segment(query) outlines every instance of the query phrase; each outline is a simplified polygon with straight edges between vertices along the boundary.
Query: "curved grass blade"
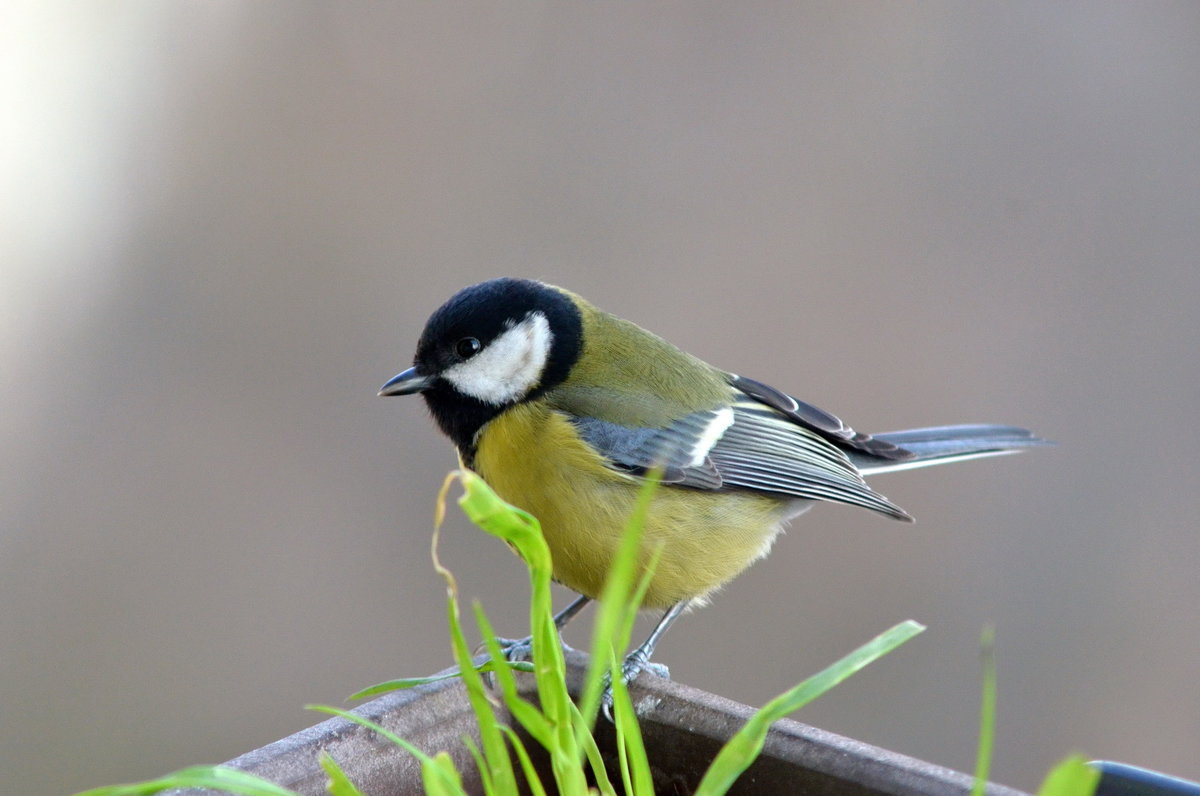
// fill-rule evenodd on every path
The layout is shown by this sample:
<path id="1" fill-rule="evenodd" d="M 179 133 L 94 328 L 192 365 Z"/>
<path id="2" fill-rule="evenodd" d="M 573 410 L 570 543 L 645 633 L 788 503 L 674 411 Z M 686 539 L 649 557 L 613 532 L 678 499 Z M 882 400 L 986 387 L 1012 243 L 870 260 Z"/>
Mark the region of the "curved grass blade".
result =
<path id="1" fill-rule="evenodd" d="M 994 646 L 994 628 L 988 625 L 982 632 L 980 650 L 983 669 L 983 677 L 981 701 L 979 736 L 972 792 L 972 796 L 984 796 L 989 775 L 994 742 L 995 713 L 996 703 L 996 680 Z"/>
<path id="2" fill-rule="evenodd" d="M 327 789 L 330 796 L 365 796 L 361 790 L 357 788 L 332 756 L 326 751 L 322 750 L 318 758 L 319 764 L 329 778 Z"/>
<path id="3" fill-rule="evenodd" d="M 457 584 L 454 574 L 441 563 L 437 550 L 441 524 L 444 517 L 444 501 L 450 485 L 456 478 L 464 485 L 466 492 L 459 502 L 461 506 L 469 497 L 476 496 L 480 490 L 470 488 L 471 479 L 481 484 L 482 480 L 467 471 L 456 471 L 448 475 L 440 492 L 435 515 L 435 526 L 431 546 L 431 554 L 435 571 L 445 579 L 447 590 L 447 613 L 453 650 L 472 709 L 476 717 L 488 770 L 495 787 L 504 793 L 517 791 L 515 773 L 486 688 L 472 658 L 472 652 L 466 640 L 461 623 Z M 506 505 L 492 494 L 495 503 L 502 507 Z M 489 521 L 496 522 L 493 515 Z"/>
<path id="4" fill-rule="evenodd" d="M 373 731 L 416 757 L 422 766 L 423 778 L 427 777 L 427 770 L 442 772 L 438 776 L 442 786 L 449 789 L 441 792 L 466 795 L 457 772 L 450 766 L 450 773 L 446 772 L 444 764 L 438 764 L 435 759 L 382 725 L 346 710 L 326 705 L 311 704 L 305 706 L 307 709 L 340 717 Z"/>
<path id="5" fill-rule="evenodd" d="M 615 653 L 610 659 L 610 666 L 613 701 L 613 714 L 616 733 L 616 742 L 624 792 L 636 796 L 654 796 L 654 786 L 650 771 L 650 765 L 641 734 L 635 709 L 622 675 L 622 665 Z"/>
<path id="6" fill-rule="evenodd" d="M 506 706 L 514 717 L 539 744 L 546 746 L 552 742 L 552 727 L 543 714 L 536 706 L 519 695 L 515 677 L 508 667 L 501 666 L 496 668 L 495 673 Z M 490 656 L 495 660 L 502 658 L 503 654 L 492 627 L 480 603 L 475 603 L 476 622 L 483 636 Z"/>
<path id="7" fill-rule="evenodd" d="M 580 743 L 586 758 L 596 780 L 595 787 L 603 796 L 617 796 L 615 788 L 609 779 L 605 762 L 594 737 L 578 707 L 572 704 L 573 712 L 573 720 L 577 728 L 583 727 Z"/>
<path id="8" fill-rule="evenodd" d="M 552 560 L 537 520 L 528 513 L 510 505 L 498 497 L 478 475 L 468 470 L 460 470 L 455 475 L 463 485 L 464 493 L 458 502 L 471 521 L 486 531 L 501 538 L 515 548 L 528 567 L 531 586 L 530 616 L 534 671 L 541 708 L 552 739 L 546 746 L 559 790 L 568 793 L 586 793 L 587 785 L 580 762 L 582 754 L 571 719 L 572 702 L 565 683 L 565 660 L 557 627 L 553 623 L 553 603 L 551 590 Z"/>
<path id="9" fill-rule="evenodd" d="M 158 779 L 137 783 L 102 787 L 81 792 L 74 796 L 149 796 L 173 789 L 199 788 L 222 791 L 239 796 L 298 796 L 295 792 L 246 772 L 221 766 L 192 766 L 172 773 Z"/>
<path id="10" fill-rule="evenodd" d="M 407 678 L 402 678 L 386 681 L 367 687 L 347 697 L 348 701 L 358 700 L 377 696 L 394 691 L 411 689 L 418 686 L 461 678 L 461 672 L 456 671 L 423 677 Z M 500 668 L 524 672 L 533 672 L 533 664 L 527 661 L 501 661 L 487 660 L 473 667 L 480 673 L 488 673 Z"/>
<path id="11" fill-rule="evenodd" d="M 754 714 L 747 723 L 719 752 L 695 792 L 696 796 L 714 796 L 725 793 L 733 783 L 760 754 L 768 731 L 773 722 L 788 715 L 829 690 L 875 660 L 891 651 L 924 630 L 923 626 L 911 620 L 905 620 L 792 689 L 775 698 Z"/>
<path id="12" fill-rule="evenodd" d="M 463 736 L 463 741 L 474 761 L 476 768 L 480 775 L 483 792 L 488 795 L 495 794 L 496 792 L 489 768 L 482 752 L 472 738 L 468 736 Z"/>
<path id="13" fill-rule="evenodd" d="M 456 796 L 464 792 L 461 777 L 448 753 L 444 751 L 438 753 L 433 757 L 428 765 L 422 765 L 422 783 L 427 796 Z"/>
<path id="14" fill-rule="evenodd" d="M 511 727 L 502 727 L 508 737 L 510 744 L 517 756 L 528 787 L 532 796 L 548 796 L 529 755 L 521 739 Z"/>
<path id="15" fill-rule="evenodd" d="M 645 587 L 638 585 L 638 563 L 642 550 L 643 529 L 653 497 L 660 483 L 661 468 L 648 473 L 622 537 L 621 543 L 612 561 L 602 594 L 593 630 L 591 648 L 591 660 L 586 673 L 580 701 L 580 709 L 590 729 L 597 716 L 610 649 L 616 656 L 624 656 L 640 602 L 631 599 L 636 592 L 644 593 L 657 558 L 658 551 L 641 579 Z"/>
<path id="16" fill-rule="evenodd" d="M 1072 755 L 1054 767 L 1047 775 L 1037 792 L 1037 796 L 1093 796 L 1101 780 L 1101 770 L 1089 765 L 1084 757 L 1079 755 Z"/>

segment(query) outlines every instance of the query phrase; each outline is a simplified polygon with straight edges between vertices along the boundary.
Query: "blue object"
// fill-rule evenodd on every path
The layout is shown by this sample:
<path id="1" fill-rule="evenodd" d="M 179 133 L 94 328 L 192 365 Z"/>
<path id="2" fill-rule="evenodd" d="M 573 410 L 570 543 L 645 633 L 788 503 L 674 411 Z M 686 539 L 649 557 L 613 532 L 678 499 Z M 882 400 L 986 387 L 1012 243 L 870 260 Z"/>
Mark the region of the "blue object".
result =
<path id="1" fill-rule="evenodd" d="M 1090 765 L 1100 770 L 1101 776 L 1094 796 L 1200 796 L 1200 784 L 1158 772 L 1130 765 L 1108 761 L 1092 761 Z"/>

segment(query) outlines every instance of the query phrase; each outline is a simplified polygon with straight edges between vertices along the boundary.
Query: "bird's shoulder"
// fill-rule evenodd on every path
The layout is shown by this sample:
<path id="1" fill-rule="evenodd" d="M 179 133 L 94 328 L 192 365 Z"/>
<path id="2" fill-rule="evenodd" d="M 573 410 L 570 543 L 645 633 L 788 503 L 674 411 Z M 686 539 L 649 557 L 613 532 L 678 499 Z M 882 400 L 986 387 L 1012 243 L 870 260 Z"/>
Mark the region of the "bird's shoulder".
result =
<path id="1" fill-rule="evenodd" d="M 690 414 L 730 403 L 735 395 L 725 373 L 652 333 L 631 322 L 584 304 L 580 308 L 584 318 L 582 347 L 578 358 L 563 381 L 539 396 L 548 406 L 579 418 L 591 418 L 632 427 L 665 427 Z"/>

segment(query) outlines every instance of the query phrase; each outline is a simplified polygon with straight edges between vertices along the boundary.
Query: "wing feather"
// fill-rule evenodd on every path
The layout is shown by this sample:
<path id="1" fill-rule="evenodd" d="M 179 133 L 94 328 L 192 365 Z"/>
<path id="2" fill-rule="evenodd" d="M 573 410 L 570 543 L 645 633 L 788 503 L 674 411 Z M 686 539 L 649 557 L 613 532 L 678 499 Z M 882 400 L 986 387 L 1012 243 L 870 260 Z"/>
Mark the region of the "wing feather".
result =
<path id="1" fill-rule="evenodd" d="M 752 379 L 731 374 L 729 378 L 731 384 L 735 389 L 766 406 L 770 407 L 794 422 L 817 433 L 835 444 L 890 460 L 903 460 L 911 458 L 911 454 L 902 448 L 890 442 L 857 432 L 838 417 L 765 384 Z"/>
<path id="2" fill-rule="evenodd" d="M 821 432 L 774 406 L 763 403 L 752 395 L 731 391 L 732 405 L 686 415 L 666 427 L 632 428 L 594 418 L 570 417 L 580 435 L 623 472 L 643 475 L 656 465 L 664 467 L 664 481 L 680 486 L 707 490 L 744 489 L 776 495 L 783 499 L 822 500 L 861 506 L 900 519 L 912 519 L 900 508 L 870 488 L 840 446 L 848 444 L 831 431 L 832 422 L 825 422 Z M 852 439 L 871 439 L 863 435 L 854 435 Z M 857 454 L 861 449 L 856 445 L 849 445 Z M 894 452 L 903 450 L 886 443 Z M 837 444 L 828 437 L 839 438 Z"/>
<path id="3" fill-rule="evenodd" d="M 843 450 L 818 433 L 792 422 L 780 414 L 762 411 L 757 404 L 747 401 L 737 401 L 734 406 L 735 422 L 709 454 L 727 487 L 744 488 L 802 498 L 825 500 L 861 506 L 901 519 L 911 519 L 904 511 L 868 486 Z"/>

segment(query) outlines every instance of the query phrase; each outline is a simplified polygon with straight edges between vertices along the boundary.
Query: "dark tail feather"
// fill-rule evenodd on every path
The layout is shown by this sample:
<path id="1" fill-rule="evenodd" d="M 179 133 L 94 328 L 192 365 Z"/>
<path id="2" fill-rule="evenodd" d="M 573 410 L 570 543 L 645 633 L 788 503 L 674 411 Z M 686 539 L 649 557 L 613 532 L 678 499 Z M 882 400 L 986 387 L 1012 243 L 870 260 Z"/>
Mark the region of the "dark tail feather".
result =
<path id="1" fill-rule="evenodd" d="M 980 424 L 933 427 L 876 434 L 872 436 L 898 446 L 912 453 L 914 457 L 900 461 L 886 460 L 850 451 L 849 455 L 852 462 L 864 475 L 927 466 L 972 458 L 1018 452 L 1024 448 L 1045 446 L 1055 444 L 1037 437 L 1027 429 L 1012 426 Z"/>

